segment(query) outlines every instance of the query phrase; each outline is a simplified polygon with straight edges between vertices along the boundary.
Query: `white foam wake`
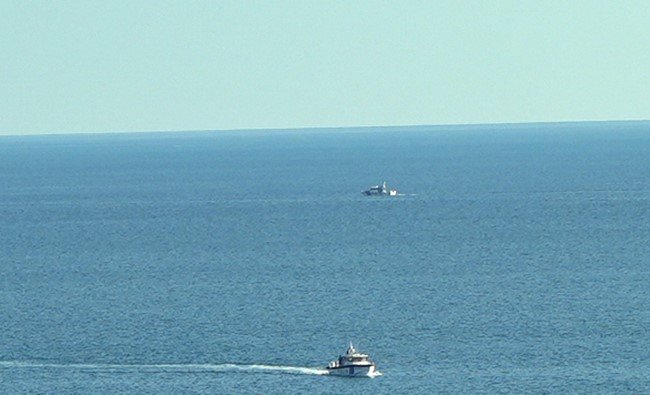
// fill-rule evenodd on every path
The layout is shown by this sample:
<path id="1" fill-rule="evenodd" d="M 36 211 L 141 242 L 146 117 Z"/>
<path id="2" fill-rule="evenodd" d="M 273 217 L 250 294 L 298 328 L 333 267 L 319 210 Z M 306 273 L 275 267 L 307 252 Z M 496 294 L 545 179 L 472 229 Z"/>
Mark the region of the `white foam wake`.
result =
<path id="1" fill-rule="evenodd" d="M 304 367 L 284 366 L 257 364 L 88 364 L 72 363 L 68 364 L 52 363 L 46 363 L 22 361 L 0 361 L 0 369 L 5 368 L 64 369 L 102 371 L 110 372 L 115 371 L 152 372 L 223 372 L 276 373 L 313 375 L 324 375 L 328 374 L 326 369 Z"/>

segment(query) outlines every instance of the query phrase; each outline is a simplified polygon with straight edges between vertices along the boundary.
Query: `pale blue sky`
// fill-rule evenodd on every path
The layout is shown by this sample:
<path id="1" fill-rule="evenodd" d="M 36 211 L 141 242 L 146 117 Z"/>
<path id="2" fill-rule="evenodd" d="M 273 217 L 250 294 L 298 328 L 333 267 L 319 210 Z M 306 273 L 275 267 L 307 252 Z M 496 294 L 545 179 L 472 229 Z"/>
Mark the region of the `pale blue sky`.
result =
<path id="1" fill-rule="evenodd" d="M 0 1 L 0 134 L 13 134 L 127 131 L 190 130 L 335 126 L 441 124 L 589 120 L 650 119 L 650 1 L 222 1 Z"/>

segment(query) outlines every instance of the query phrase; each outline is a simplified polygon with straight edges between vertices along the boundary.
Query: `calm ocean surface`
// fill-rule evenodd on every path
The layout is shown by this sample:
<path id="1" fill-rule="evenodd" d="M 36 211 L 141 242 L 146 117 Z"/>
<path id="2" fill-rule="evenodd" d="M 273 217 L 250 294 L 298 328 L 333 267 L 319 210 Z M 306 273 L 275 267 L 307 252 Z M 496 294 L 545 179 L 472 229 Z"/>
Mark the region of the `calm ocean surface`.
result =
<path id="1" fill-rule="evenodd" d="M 650 393 L 650 122 L 338 130 L 0 137 L 0 393 L 520 393 Z M 322 376 L 322 367 L 343 352 L 350 340 L 373 357 L 383 375 L 372 380 Z M 385 180 L 405 195 L 394 198 L 363 197 L 359 191 Z"/>

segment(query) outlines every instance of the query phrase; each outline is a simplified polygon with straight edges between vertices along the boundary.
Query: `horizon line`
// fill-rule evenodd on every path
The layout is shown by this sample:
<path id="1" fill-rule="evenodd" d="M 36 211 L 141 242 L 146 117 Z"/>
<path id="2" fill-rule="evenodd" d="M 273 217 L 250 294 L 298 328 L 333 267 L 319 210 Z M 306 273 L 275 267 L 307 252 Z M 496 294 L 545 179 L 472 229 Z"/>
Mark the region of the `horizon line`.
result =
<path id="1" fill-rule="evenodd" d="M 260 127 L 238 128 L 208 129 L 170 130 L 133 130 L 115 131 L 59 132 L 43 132 L 20 134 L 4 134 L 0 133 L 0 138 L 5 137 L 56 136 L 79 135 L 98 135 L 121 134 L 152 134 L 175 133 L 196 133 L 219 132 L 255 132 L 266 131 L 271 132 L 284 131 L 286 132 L 340 130 L 347 129 L 351 130 L 372 129 L 419 128 L 431 127 L 432 128 L 452 128 L 475 127 L 504 126 L 510 127 L 517 126 L 552 125 L 572 124 L 619 123 L 639 123 L 650 122 L 650 119 L 613 119 L 611 120 L 579 120 L 557 121 L 534 121 L 510 122 L 466 123 L 430 124 L 375 125 L 337 126 L 316 126 L 294 127 Z"/>

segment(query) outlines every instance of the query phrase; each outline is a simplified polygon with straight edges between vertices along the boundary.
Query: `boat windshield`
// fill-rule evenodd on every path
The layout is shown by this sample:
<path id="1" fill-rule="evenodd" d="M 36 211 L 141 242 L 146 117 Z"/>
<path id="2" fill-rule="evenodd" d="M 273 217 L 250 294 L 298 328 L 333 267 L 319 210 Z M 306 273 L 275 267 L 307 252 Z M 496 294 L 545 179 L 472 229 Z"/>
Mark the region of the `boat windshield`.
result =
<path id="1" fill-rule="evenodd" d="M 349 361 L 356 362 L 366 361 L 369 358 L 365 357 L 352 357 L 348 359 Z"/>

